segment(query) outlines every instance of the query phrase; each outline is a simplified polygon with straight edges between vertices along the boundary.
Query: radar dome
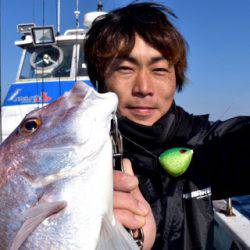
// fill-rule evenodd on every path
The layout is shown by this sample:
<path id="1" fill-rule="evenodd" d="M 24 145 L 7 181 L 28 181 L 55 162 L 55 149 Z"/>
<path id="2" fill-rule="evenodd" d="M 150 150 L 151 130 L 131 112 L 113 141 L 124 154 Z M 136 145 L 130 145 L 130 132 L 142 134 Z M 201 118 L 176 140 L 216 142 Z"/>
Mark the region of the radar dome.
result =
<path id="1" fill-rule="evenodd" d="M 107 12 L 97 11 L 93 12 L 90 12 L 86 14 L 85 14 L 83 22 L 85 26 L 89 27 L 90 28 L 94 20 L 98 17 L 102 15 L 107 14 Z"/>

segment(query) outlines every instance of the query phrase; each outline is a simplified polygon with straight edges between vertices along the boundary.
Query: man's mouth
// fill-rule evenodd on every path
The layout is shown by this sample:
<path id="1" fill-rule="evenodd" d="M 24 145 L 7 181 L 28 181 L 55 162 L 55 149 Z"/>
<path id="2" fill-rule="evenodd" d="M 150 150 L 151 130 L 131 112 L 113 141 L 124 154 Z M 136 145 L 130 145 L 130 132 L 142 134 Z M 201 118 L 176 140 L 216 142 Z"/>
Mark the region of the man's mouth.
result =
<path id="1" fill-rule="evenodd" d="M 156 109 L 157 108 L 146 106 L 131 106 L 133 107 L 129 106 L 131 107 L 127 107 L 132 114 L 143 116 L 147 116 L 153 114 L 153 113 Z"/>

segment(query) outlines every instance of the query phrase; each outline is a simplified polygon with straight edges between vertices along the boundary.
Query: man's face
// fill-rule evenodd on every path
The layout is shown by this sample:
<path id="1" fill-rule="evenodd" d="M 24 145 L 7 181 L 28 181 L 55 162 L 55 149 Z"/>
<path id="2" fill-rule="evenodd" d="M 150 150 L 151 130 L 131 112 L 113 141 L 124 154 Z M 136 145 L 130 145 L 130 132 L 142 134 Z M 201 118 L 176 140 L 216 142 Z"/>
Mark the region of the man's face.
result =
<path id="1" fill-rule="evenodd" d="M 109 66 L 105 75 L 105 82 L 108 90 L 117 93 L 119 100 L 118 111 L 120 114 L 137 123 L 148 126 L 153 124 L 168 111 L 173 101 L 176 85 L 176 80 L 174 66 L 170 65 L 160 52 L 146 43 L 137 34 L 136 36 L 135 45 L 129 56 L 122 58 L 116 58 Z"/>

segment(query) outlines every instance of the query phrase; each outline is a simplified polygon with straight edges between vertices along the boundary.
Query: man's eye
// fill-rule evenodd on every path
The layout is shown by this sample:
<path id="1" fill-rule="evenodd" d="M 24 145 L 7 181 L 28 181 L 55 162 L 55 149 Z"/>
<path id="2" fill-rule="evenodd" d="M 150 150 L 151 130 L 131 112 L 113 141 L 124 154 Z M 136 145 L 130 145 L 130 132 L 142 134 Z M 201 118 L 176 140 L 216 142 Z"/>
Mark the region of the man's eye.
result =
<path id="1" fill-rule="evenodd" d="M 117 72 L 118 71 L 122 73 L 130 73 L 133 69 L 129 67 L 125 66 L 121 66 L 117 68 Z"/>
<path id="2" fill-rule="evenodd" d="M 163 72 L 168 72 L 170 71 L 166 68 L 154 68 L 153 71 L 156 72 L 160 72 L 165 73 Z"/>

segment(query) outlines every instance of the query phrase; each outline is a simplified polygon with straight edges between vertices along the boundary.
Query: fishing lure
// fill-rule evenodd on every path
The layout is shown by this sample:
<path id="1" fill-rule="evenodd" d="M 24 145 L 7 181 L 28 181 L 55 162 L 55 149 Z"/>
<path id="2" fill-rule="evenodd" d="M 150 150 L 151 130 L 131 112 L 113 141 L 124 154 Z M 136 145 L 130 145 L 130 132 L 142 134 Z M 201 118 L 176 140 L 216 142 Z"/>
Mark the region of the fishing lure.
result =
<path id="1" fill-rule="evenodd" d="M 138 144 L 129 138 L 123 135 L 121 136 L 149 154 L 155 158 L 158 159 L 161 165 L 167 173 L 173 176 L 173 177 L 177 177 L 183 174 L 188 168 L 192 160 L 194 149 L 192 149 L 184 147 L 176 147 L 169 149 L 165 151 L 159 156 L 156 155 L 148 150 L 142 146 Z"/>
<path id="2" fill-rule="evenodd" d="M 165 151 L 159 156 L 159 162 L 166 172 L 175 177 L 177 177 L 183 174 L 188 168 L 192 160 L 193 154 L 194 151 L 192 149 L 181 147 L 177 148 L 172 148 Z"/>

